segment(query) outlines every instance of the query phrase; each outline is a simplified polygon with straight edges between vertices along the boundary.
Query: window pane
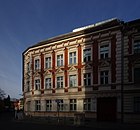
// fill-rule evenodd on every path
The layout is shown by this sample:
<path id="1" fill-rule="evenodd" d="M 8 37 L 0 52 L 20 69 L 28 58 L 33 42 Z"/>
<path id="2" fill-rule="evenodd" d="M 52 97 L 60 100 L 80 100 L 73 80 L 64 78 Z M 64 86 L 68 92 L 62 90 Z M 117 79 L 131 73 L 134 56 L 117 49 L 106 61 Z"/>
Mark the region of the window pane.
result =
<path id="1" fill-rule="evenodd" d="M 101 71 L 100 74 L 100 84 L 108 84 L 108 71 Z"/>
<path id="2" fill-rule="evenodd" d="M 138 40 L 134 42 L 134 53 L 140 53 L 140 40 Z"/>
<path id="3" fill-rule="evenodd" d="M 109 44 L 105 45 L 100 46 L 100 59 L 103 59 L 108 58 L 109 50 Z"/>
<path id="4" fill-rule="evenodd" d="M 140 68 L 134 68 L 134 83 L 140 83 Z"/>
<path id="5" fill-rule="evenodd" d="M 46 68 L 50 68 L 51 66 L 51 57 L 47 57 L 46 60 Z"/>
<path id="6" fill-rule="evenodd" d="M 59 76 L 61 77 L 57 77 L 57 88 L 63 88 L 63 76 Z"/>
<path id="7" fill-rule="evenodd" d="M 46 78 L 45 83 L 45 87 L 46 89 L 50 89 L 51 87 L 51 78 Z"/>
<path id="8" fill-rule="evenodd" d="M 36 59 L 35 62 L 35 70 L 38 70 L 40 66 L 39 59 Z"/>
<path id="9" fill-rule="evenodd" d="M 134 112 L 136 112 L 140 113 L 140 97 L 134 97 Z"/>
<path id="10" fill-rule="evenodd" d="M 63 55 L 57 55 L 57 66 L 63 66 Z"/>
<path id="11" fill-rule="evenodd" d="M 70 52 L 69 55 L 69 64 L 76 64 L 76 52 Z"/>
<path id="12" fill-rule="evenodd" d="M 83 59 L 84 57 L 83 61 L 86 62 L 91 61 L 91 49 L 85 49 L 83 52 Z"/>
<path id="13" fill-rule="evenodd" d="M 88 73 L 84 74 L 84 85 L 87 86 L 91 85 L 91 73 Z"/>
<path id="14" fill-rule="evenodd" d="M 75 87 L 76 85 L 76 75 L 70 75 L 69 80 L 69 84 L 70 82 L 69 86 L 71 87 Z"/>

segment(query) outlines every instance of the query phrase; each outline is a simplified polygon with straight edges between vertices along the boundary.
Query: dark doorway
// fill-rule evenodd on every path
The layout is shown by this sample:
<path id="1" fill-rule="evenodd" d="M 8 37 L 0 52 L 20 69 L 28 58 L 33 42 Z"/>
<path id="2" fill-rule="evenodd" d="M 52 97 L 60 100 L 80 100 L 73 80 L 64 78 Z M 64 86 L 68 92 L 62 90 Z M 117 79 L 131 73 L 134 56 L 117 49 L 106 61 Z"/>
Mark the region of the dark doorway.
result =
<path id="1" fill-rule="evenodd" d="M 116 121 L 117 106 L 117 99 L 114 97 L 106 97 L 104 98 L 97 98 L 97 121 Z"/>

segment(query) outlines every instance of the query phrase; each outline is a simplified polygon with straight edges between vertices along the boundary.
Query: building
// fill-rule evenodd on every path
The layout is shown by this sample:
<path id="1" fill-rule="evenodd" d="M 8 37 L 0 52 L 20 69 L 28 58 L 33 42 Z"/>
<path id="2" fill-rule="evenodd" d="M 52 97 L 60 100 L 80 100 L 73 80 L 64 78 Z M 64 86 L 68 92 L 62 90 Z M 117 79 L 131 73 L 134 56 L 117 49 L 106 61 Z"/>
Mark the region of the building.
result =
<path id="1" fill-rule="evenodd" d="M 84 27 L 76 29 L 69 33 L 54 37 L 44 41 L 42 41 L 37 44 L 26 49 L 23 53 L 23 83 L 24 105 L 24 110 L 27 115 L 51 117 L 55 117 L 59 110 L 59 117 L 73 117 L 77 114 L 84 114 L 85 118 L 94 119 L 100 121 L 104 120 L 111 121 L 117 121 L 121 120 L 129 122 L 129 121 L 140 122 L 140 57 L 140 19 L 127 22 L 122 21 L 116 18 L 115 18 Z"/>

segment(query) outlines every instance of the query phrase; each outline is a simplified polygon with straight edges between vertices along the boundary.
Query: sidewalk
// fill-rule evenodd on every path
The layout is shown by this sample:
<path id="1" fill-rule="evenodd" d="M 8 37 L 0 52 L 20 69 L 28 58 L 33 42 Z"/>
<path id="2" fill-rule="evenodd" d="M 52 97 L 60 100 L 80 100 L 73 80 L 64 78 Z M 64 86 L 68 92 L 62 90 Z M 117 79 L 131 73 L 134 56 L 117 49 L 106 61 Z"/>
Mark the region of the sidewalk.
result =
<path id="1" fill-rule="evenodd" d="M 33 117 L 23 117 L 25 118 L 18 120 L 16 120 L 14 121 L 21 122 L 35 123 L 39 124 L 54 125 L 60 125 L 71 126 L 82 127 L 93 128 L 98 129 L 117 130 L 125 130 L 123 129 L 132 130 L 140 130 L 140 124 L 132 124 L 117 122 L 103 122 L 91 121 L 81 122 L 76 124 L 73 119 L 64 119 L 66 120 L 59 119 L 59 123 L 57 119 L 58 118 L 49 118 Z"/>

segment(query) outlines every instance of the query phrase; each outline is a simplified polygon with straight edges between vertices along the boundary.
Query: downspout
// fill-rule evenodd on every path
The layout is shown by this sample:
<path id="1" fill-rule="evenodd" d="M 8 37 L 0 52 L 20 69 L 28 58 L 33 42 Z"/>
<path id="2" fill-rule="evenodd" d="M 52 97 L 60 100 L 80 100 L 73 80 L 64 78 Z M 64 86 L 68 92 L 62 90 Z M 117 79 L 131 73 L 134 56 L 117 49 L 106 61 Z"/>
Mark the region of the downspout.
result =
<path id="1" fill-rule="evenodd" d="M 124 123 L 124 30 L 125 26 L 123 22 L 122 24 L 121 33 L 122 33 L 121 38 L 121 123 Z"/>

